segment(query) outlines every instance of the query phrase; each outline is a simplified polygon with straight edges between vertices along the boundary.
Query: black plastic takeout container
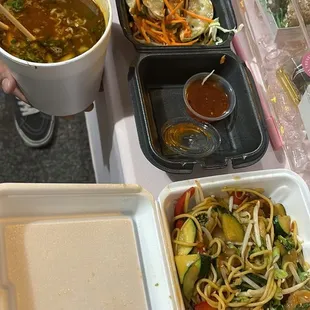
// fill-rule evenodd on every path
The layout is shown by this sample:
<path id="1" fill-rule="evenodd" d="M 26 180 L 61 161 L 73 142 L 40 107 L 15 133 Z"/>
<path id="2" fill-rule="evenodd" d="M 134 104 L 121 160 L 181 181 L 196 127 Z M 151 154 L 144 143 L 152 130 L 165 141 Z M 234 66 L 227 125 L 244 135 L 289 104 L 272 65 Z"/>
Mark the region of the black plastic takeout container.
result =
<path id="1" fill-rule="evenodd" d="M 160 46 L 141 44 L 134 39 L 130 28 L 131 17 L 125 0 L 116 0 L 120 24 L 126 37 L 135 47 L 139 54 L 136 60 L 130 67 L 128 77 L 129 84 L 141 149 L 146 157 L 153 165 L 162 170 L 171 173 L 191 173 L 195 165 L 200 165 L 206 169 L 217 169 L 226 167 L 230 160 L 234 169 L 249 166 L 260 160 L 266 152 L 269 141 L 258 94 L 251 74 L 242 61 L 231 51 L 230 46 L 233 37 L 232 33 L 223 33 L 219 30 L 218 34 L 223 40 L 223 44 L 212 46 L 205 46 L 197 44 L 190 46 Z M 188 115 L 183 97 L 183 88 L 187 80 L 192 76 L 201 72 L 210 72 L 213 71 L 227 80 L 234 89 L 237 101 L 236 106 L 232 114 L 223 120 L 212 124 L 218 131 L 221 137 L 221 144 L 217 151 L 207 157 L 196 159 L 183 156 L 172 152 L 165 144 L 162 137 L 162 129 L 166 122 L 181 117 L 187 117 Z M 216 17 L 218 17 L 223 28 L 230 29 L 237 27 L 233 9 L 230 0 L 212 0 Z M 225 62 L 221 64 L 224 54 L 226 58 Z"/>
<path id="2" fill-rule="evenodd" d="M 159 46 L 144 44 L 136 41 L 133 36 L 130 26 L 130 24 L 133 20 L 129 13 L 128 7 L 125 0 L 116 0 L 117 9 L 120 23 L 124 34 L 129 41 L 135 46 L 136 50 L 142 53 L 146 53 L 169 52 L 182 50 L 183 51 L 187 50 L 194 51 L 192 50 L 202 51 L 208 49 L 229 48 L 233 37 L 233 33 L 224 33 L 219 31 L 217 35 L 223 39 L 223 43 L 215 46 L 210 46 L 195 44 L 191 46 Z M 214 18 L 219 17 L 220 22 L 223 27 L 227 29 L 232 29 L 236 26 L 236 22 L 234 13 L 233 8 L 231 4 L 231 0 L 212 0 L 214 8 Z"/>
<path id="3" fill-rule="evenodd" d="M 160 169 L 170 173 L 191 173 L 196 163 L 207 169 L 217 169 L 226 167 L 231 160 L 233 168 L 239 168 L 249 166 L 260 160 L 265 153 L 269 142 L 259 98 L 251 73 L 235 54 L 228 49 L 203 51 L 205 53 L 175 53 L 141 54 L 134 64 L 130 68 L 128 78 L 140 143 L 143 153 L 152 164 Z M 200 72 L 209 72 L 213 70 L 227 80 L 235 90 L 237 101 L 236 107 L 231 115 L 225 119 L 212 124 L 219 132 L 222 139 L 221 145 L 217 151 L 206 158 L 198 159 L 187 158 L 169 152 L 161 136 L 161 129 L 167 121 L 174 118 L 188 116 L 183 98 L 183 87 L 189 77 Z M 219 64 L 224 54 L 226 59 L 224 64 Z"/>

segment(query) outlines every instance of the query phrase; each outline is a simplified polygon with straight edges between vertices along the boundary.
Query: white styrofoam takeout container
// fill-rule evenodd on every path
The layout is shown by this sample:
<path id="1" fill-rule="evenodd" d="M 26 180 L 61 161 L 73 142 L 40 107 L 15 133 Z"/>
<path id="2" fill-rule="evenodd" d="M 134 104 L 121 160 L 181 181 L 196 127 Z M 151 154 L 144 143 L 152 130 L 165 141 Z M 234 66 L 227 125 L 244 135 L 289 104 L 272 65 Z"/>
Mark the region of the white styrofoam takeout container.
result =
<path id="1" fill-rule="evenodd" d="M 231 174 L 198 179 L 202 186 L 205 195 L 226 196 L 221 192 L 221 188 L 228 186 L 232 186 L 248 188 L 264 188 L 266 195 L 270 197 L 275 202 L 282 203 L 291 217 L 296 220 L 298 225 L 299 235 L 304 241 L 303 245 L 305 258 L 310 262 L 310 235 L 309 231 L 310 223 L 310 193 L 306 184 L 300 176 L 289 170 L 280 169 L 276 170 L 267 170 L 252 172 Z M 194 179 L 185 181 L 177 182 L 167 186 L 159 195 L 159 203 L 162 215 L 161 228 L 164 234 L 166 246 L 165 246 L 170 268 L 170 278 L 172 279 L 174 291 L 173 295 L 178 303 L 176 309 L 185 309 L 178 280 L 178 276 L 174 262 L 174 257 L 171 245 L 170 231 L 172 231 L 173 207 L 175 200 L 184 192 L 192 186 L 196 186 Z"/>
<path id="2" fill-rule="evenodd" d="M 94 0 L 101 9 L 104 15 L 106 26 L 105 32 L 97 43 L 90 49 L 81 55 L 66 61 L 54 63 L 36 63 L 23 60 L 13 56 L 0 47 L 1 60 L 9 67 L 20 88 L 31 105 L 43 112 L 50 115 L 61 116 L 73 115 L 83 111 L 94 101 L 99 90 L 103 72 L 105 56 L 110 39 L 112 24 L 112 10 L 110 0 Z"/>
<path id="3" fill-rule="evenodd" d="M 5 232 L 8 227 L 27 224 L 30 228 L 39 225 L 59 224 L 75 221 L 85 221 L 91 225 L 96 219 L 129 220 L 132 224 L 132 231 L 135 238 L 130 240 L 128 246 L 135 249 L 143 290 L 141 295 L 138 290 L 131 297 L 144 302 L 145 306 L 136 307 L 124 301 L 122 307 L 116 302 L 121 298 L 107 300 L 104 307 L 100 302 L 100 290 L 105 290 L 104 284 L 94 292 L 96 288 L 86 285 L 82 286 L 83 292 L 74 297 L 69 294 L 58 294 L 51 290 L 52 299 L 50 309 L 40 307 L 40 296 L 36 295 L 34 283 L 38 284 L 38 274 L 33 270 L 22 269 L 27 276 L 29 287 L 25 287 L 29 292 L 29 299 L 33 301 L 31 310 L 46 310 L 55 309 L 55 304 L 59 308 L 80 310 L 89 309 L 127 309 L 142 310 L 146 309 L 163 310 L 184 310 L 184 306 L 175 266 L 170 237 L 175 200 L 179 198 L 182 193 L 195 184 L 193 180 L 171 183 L 161 193 L 157 201 L 147 192 L 137 185 L 95 185 L 17 184 L 0 184 L 0 310 L 29 310 L 17 303 L 19 293 L 9 279 L 7 249 L 7 240 Z M 297 174 L 287 170 L 267 170 L 263 171 L 218 176 L 199 179 L 206 195 L 223 195 L 220 190 L 225 186 L 248 187 L 260 187 L 265 189 L 265 193 L 276 202 L 280 202 L 284 204 L 288 213 L 292 218 L 297 220 L 299 230 L 299 234 L 304 241 L 304 252 L 306 259 L 310 260 L 310 234 L 307 234 L 307 229 L 310 225 L 310 195 L 307 185 Z M 92 256 L 87 257 L 87 265 L 78 255 L 74 261 L 76 269 L 81 263 L 84 271 L 74 276 L 74 281 L 81 283 L 87 282 L 84 276 L 86 271 L 91 271 L 93 267 Z M 47 245 L 28 243 L 35 252 L 49 251 L 49 240 L 53 240 L 53 236 L 47 235 L 46 240 Z M 71 239 L 67 235 L 67 239 L 58 241 L 62 249 L 71 249 L 70 244 Z M 20 265 L 31 257 L 25 242 L 25 255 L 20 256 Z M 42 273 L 46 272 L 46 263 L 43 255 L 42 262 L 38 261 L 36 268 L 41 268 Z M 107 249 L 97 245 L 98 249 L 95 254 L 104 256 Z M 56 276 L 45 280 L 52 286 L 58 285 Z M 73 268 L 67 260 L 68 264 L 59 269 L 65 272 Z M 90 243 L 98 242 L 95 228 Z M 120 293 L 123 295 L 125 286 L 120 284 Z M 54 269 L 53 260 L 49 259 L 50 267 Z M 67 287 L 69 291 L 72 284 L 68 279 Z M 59 257 L 58 253 L 48 253 L 52 256 Z M 61 255 L 70 256 L 65 250 Z M 113 282 L 113 276 L 108 280 Z M 91 250 L 91 246 L 85 245 Z M 83 253 L 83 248 L 79 249 Z"/>
<path id="4" fill-rule="evenodd" d="M 159 228 L 160 214 L 153 198 L 150 194 L 137 185 L 96 185 L 16 184 L 1 184 L 0 189 L 0 310 L 53 310 L 57 309 L 76 310 L 113 310 L 176 309 L 171 283 L 168 276 L 169 272 L 164 253 L 164 244 Z M 129 287 L 132 282 L 129 277 L 129 270 L 123 270 L 123 281 L 118 283 L 113 282 L 117 275 L 118 269 L 99 279 L 103 283 L 100 287 L 92 285 L 93 275 L 97 275 L 99 267 L 95 265 L 104 263 L 104 258 L 109 248 L 100 243 L 101 239 L 97 236 L 98 224 L 93 230 L 70 232 L 65 231 L 64 241 L 54 236 L 52 232 L 47 234 L 42 230 L 45 240 L 40 240 L 40 236 L 27 237 L 35 227 L 45 225 L 51 232 L 50 225 L 59 225 L 72 221 L 92 223 L 98 219 L 104 218 L 116 221 L 131 221 L 133 238 L 128 238 L 128 248 L 125 252 L 135 248 L 136 260 L 131 268 L 138 268 L 142 289 Z M 10 263 L 7 250 L 9 242 L 16 243 L 16 248 L 22 247 L 24 252 L 17 264 L 25 283 L 20 290 L 10 280 L 11 276 L 8 267 Z M 24 228 L 24 244 L 20 244 L 20 237 L 9 240 L 6 236 L 7 229 L 15 225 L 22 225 L 27 222 L 30 228 Z M 111 295 L 110 299 L 102 300 L 103 293 L 115 285 L 120 287 L 117 295 Z M 88 244 L 84 242 L 80 249 L 73 248 L 78 242 L 77 238 L 88 240 L 84 234 L 90 235 Z M 118 238 L 119 230 L 110 236 L 118 242 L 124 242 Z M 49 290 L 45 300 L 40 294 L 42 290 L 46 292 L 46 285 Z M 146 307 L 138 307 L 130 302 L 137 300 Z M 65 266 L 56 266 L 60 256 L 65 263 Z M 119 261 L 119 268 L 123 268 L 125 253 Z M 27 300 L 20 298 L 27 290 Z M 41 261 L 33 257 L 34 253 L 40 256 Z M 114 255 L 116 260 L 120 255 L 119 250 Z M 132 296 L 126 296 L 126 290 L 132 292 Z M 64 278 L 63 274 L 69 274 L 71 278 Z M 93 254 L 88 255 L 85 251 L 89 251 Z M 32 259 L 37 265 L 33 267 Z M 76 240 L 72 247 L 72 239 Z M 11 273 L 15 272 L 13 265 Z"/>

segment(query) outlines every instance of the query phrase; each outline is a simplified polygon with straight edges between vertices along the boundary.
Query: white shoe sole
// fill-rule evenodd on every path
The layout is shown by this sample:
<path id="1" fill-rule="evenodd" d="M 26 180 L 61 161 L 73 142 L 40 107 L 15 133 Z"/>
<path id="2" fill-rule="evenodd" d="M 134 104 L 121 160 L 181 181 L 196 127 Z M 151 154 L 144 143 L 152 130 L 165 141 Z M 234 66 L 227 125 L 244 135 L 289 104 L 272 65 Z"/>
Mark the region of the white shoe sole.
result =
<path id="1" fill-rule="evenodd" d="M 51 140 L 53 136 L 53 132 L 55 127 L 55 117 L 52 117 L 51 124 L 47 134 L 43 139 L 36 141 L 29 139 L 20 128 L 18 125 L 17 121 L 15 119 L 15 126 L 17 130 L 18 133 L 26 145 L 33 148 L 39 148 L 44 146 L 48 144 Z"/>

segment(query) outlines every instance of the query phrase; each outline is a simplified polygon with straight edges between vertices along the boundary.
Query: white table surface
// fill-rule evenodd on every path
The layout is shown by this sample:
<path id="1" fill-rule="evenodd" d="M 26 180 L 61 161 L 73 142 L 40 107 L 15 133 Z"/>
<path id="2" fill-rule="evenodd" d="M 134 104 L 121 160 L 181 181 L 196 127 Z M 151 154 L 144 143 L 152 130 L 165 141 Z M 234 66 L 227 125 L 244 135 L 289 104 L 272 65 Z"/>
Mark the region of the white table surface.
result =
<path id="1" fill-rule="evenodd" d="M 130 63 L 134 60 L 137 55 L 132 45 L 125 37 L 119 24 L 117 12 L 114 1 L 112 1 L 113 11 L 113 22 L 111 43 L 108 51 L 105 65 L 104 86 L 104 92 L 100 101 L 97 101 L 97 109 L 100 127 L 106 179 L 109 178 L 109 182 L 116 183 L 135 183 L 140 185 L 149 191 L 156 197 L 165 186 L 172 182 L 192 178 L 239 172 L 278 168 L 289 168 L 286 158 L 282 151 L 274 152 L 270 145 L 261 161 L 252 166 L 247 168 L 234 170 L 231 166 L 224 169 L 208 171 L 200 169 L 195 170 L 192 174 L 186 175 L 178 175 L 168 174 L 156 168 L 146 159 L 141 150 L 139 144 L 131 100 L 129 94 L 127 76 Z"/>

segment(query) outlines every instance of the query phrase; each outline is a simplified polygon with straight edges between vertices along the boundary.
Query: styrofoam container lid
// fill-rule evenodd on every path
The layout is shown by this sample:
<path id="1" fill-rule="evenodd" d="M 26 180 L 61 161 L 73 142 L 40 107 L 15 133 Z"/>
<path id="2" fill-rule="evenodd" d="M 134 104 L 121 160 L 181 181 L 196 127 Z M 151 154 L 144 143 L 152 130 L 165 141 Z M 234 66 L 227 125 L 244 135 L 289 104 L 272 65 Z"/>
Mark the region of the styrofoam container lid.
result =
<path id="1" fill-rule="evenodd" d="M 164 254 L 164 245 L 159 226 L 159 209 L 155 207 L 155 201 L 151 195 L 138 186 L 108 185 L 83 185 L 1 184 L 0 189 L 0 310 L 38 310 L 73 309 L 77 310 L 122 309 L 142 310 L 147 309 L 177 309 L 169 276 L 169 268 Z"/>

